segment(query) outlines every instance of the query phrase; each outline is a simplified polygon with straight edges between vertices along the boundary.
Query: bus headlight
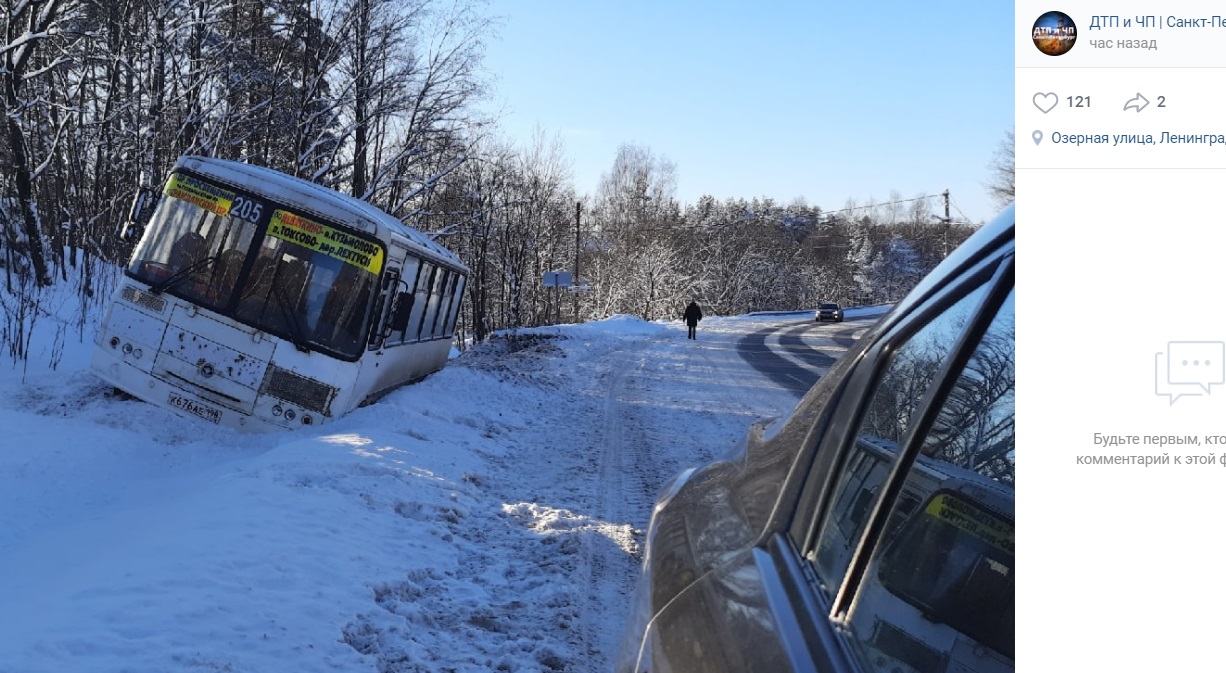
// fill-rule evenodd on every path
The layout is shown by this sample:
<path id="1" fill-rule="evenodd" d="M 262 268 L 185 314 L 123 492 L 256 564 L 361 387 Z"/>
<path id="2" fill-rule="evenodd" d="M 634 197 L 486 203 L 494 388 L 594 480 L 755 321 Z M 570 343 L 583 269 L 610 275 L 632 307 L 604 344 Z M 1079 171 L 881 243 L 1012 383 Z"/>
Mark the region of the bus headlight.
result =
<path id="1" fill-rule="evenodd" d="M 280 417 L 284 411 L 280 405 L 274 405 L 271 411 L 274 417 Z"/>
<path id="2" fill-rule="evenodd" d="M 286 419 L 291 421 L 295 419 L 297 413 L 292 409 L 286 409 L 284 413 Z"/>

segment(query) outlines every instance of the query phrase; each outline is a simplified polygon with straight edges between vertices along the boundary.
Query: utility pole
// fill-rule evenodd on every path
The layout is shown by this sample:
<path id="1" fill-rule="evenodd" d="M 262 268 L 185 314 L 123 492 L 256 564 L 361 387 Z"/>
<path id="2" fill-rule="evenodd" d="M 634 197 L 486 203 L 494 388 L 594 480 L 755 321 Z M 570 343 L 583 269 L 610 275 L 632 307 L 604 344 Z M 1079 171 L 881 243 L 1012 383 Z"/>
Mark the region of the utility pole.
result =
<path id="1" fill-rule="evenodd" d="M 579 276 L 580 233 L 581 201 L 576 201 L 576 222 L 575 253 L 574 266 L 571 291 L 572 291 L 574 306 L 574 323 L 579 323 L 579 294 L 578 290 Z"/>
<path id="2" fill-rule="evenodd" d="M 941 193 L 944 198 L 944 217 L 940 218 L 945 226 L 943 237 L 943 258 L 948 257 L 948 237 L 951 220 L 950 213 L 950 193 L 948 188 Z"/>

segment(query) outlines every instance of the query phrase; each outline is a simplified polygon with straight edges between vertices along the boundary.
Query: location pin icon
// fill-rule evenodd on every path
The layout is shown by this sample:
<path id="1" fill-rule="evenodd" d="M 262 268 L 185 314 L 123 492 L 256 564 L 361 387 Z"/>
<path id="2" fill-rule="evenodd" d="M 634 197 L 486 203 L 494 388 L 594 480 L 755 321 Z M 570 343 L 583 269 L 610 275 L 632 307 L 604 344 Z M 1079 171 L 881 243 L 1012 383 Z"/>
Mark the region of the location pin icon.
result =
<path id="1" fill-rule="evenodd" d="M 1036 145 L 1040 144 L 1043 138 L 1043 134 L 1041 130 L 1036 130 L 1032 133 L 1032 137 Z"/>

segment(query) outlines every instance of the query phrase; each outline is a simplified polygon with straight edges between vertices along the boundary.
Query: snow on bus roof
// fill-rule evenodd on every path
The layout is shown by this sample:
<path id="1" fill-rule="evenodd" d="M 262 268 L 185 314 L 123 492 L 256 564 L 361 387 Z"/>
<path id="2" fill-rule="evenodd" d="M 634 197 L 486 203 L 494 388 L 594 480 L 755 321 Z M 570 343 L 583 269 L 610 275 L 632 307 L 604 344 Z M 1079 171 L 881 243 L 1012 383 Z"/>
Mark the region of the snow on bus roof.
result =
<path id="1" fill-rule="evenodd" d="M 916 455 L 916 466 L 925 470 L 947 487 L 951 487 L 959 491 L 974 492 L 983 498 L 982 492 L 990 492 L 995 497 L 1004 496 L 1012 503 L 1014 485 L 1010 483 L 1006 483 L 977 471 L 941 458 L 920 453 Z M 896 441 L 867 434 L 860 434 L 856 436 L 857 446 L 875 449 L 886 459 L 891 460 L 898 454 L 900 447 Z"/>
<path id="2" fill-rule="evenodd" d="M 418 230 L 405 224 L 372 204 L 321 185 L 258 165 L 210 157 L 183 155 L 176 164 L 176 168 L 183 167 L 242 186 L 247 179 L 255 178 L 264 183 L 264 189 L 278 199 L 370 232 L 363 219 L 387 230 L 388 237 L 399 236 L 407 239 L 411 246 L 467 271 L 467 268 L 453 252 L 437 243 Z M 308 204 L 302 200 L 301 195 L 307 195 L 315 199 Z"/>

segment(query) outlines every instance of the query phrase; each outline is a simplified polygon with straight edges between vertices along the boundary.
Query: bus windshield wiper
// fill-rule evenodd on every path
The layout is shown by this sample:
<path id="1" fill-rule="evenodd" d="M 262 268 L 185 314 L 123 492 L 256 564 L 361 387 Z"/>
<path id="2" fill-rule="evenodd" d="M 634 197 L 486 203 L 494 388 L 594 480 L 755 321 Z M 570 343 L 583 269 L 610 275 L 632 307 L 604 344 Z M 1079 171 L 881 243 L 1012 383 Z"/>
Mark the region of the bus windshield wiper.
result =
<path id="1" fill-rule="evenodd" d="M 285 320 L 291 337 L 291 341 L 300 352 L 309 352 L 308 344 L 295 311 L 291 309 L 289 300 L 280 284 L 274 284 L 272 289 L 275 301 Z"/>
<path id="2" fill-rule="evenodd" d="M 151 292 L 156 295 L 160 294 L 171 287 L 178 284 L 188 277 L 191 273 L 203 269 L 217 261 L 219 255 L 212 255 L 197 261 L 181 269 L 165 279 L 151 286 Z"/>

